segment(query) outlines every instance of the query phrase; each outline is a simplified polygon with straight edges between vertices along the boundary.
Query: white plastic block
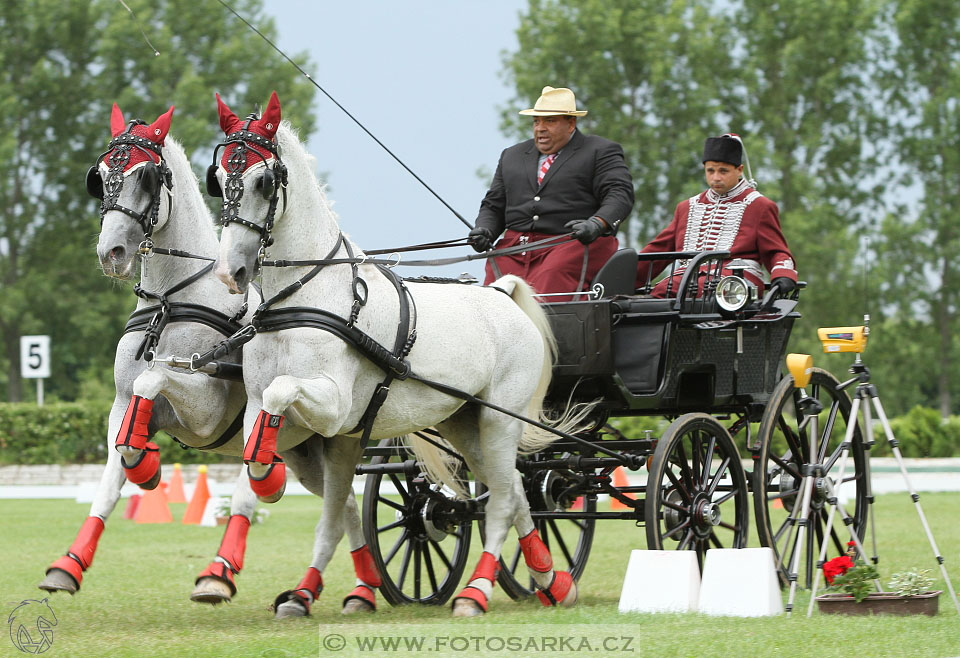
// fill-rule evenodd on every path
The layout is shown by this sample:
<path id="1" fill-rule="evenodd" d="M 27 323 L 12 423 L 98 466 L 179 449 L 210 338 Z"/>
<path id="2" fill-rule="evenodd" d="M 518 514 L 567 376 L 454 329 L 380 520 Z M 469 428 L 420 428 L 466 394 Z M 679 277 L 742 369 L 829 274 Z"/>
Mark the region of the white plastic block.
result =
<path id="1" fill-rule="evenodd" d="M 216 513 L 220 506 L 224 503 L 225 499 L 217 496 L 211 496 L 207 501 L 199 525 L 209 527 L 217 526 Z"/>
<path id="2" fill-rule="evenodd" d="M 695 551 L 632 550 L 630 557 L 618 607 L 619 612 L 642 612 L 647 613 L 696 611 L 700 588 L 700 575 Z"/>
<path id="3" fill-rule="evenodd" d="M 784 612 L 775 562 L 774 552 L 770 547 L 737 549 L 711 549 L 707 551 L 699 596 L 699 612 L 709 615 L 751 617 L 780 615 Z"/>

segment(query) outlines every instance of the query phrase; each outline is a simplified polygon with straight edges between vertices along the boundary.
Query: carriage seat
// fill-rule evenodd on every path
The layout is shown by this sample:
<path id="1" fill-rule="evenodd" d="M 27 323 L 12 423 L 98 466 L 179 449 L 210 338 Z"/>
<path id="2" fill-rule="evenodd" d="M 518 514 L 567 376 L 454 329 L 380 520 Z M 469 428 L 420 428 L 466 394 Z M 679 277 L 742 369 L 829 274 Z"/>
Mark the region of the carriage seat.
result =
<path id="1" fill-rule="evenodd" d="M 617 251 L 600 269 L 593 281 L 593 285 L 599 284 L 603 286 L 603 297 L 613 297 L 619 295 L 633 295 L 635 291 L 635 282 L 637 274 L 638 259 L 636 249 L 626 248 Z"/>

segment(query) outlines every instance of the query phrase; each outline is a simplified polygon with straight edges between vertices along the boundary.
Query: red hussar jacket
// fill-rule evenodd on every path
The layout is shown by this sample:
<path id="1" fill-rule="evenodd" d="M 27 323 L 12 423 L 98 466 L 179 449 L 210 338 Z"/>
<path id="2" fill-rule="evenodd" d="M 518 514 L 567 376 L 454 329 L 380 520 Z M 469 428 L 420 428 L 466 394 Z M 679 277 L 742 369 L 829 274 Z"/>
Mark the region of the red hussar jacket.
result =
<path id="1" fill-rule="evenodd" d="M 680 251 L 730 251 L 731 259 L 744 259 L 751 263 L 744 273 L 752 282 L 762 287 L 763 275 L 761 264 L 768 271 L 771 279 L 782 277 L 797 281 L 797 274 L 793 258 L 781 229 L 777 205 L 742 180 L 725 195 L 719 195 L 710 189 L 678 204 L 672 222 L 652 241 L 643 249 L 641 253 Z M 641 261 L 638 265 L 636 288 L 642 288 L 670 263 L 663 261 Z M 653 296 L 664 296 L 667 285 L 666 279 L 655 286 Z M 679 283 L 680 270 L 674 276 L 673 291 Z"/>

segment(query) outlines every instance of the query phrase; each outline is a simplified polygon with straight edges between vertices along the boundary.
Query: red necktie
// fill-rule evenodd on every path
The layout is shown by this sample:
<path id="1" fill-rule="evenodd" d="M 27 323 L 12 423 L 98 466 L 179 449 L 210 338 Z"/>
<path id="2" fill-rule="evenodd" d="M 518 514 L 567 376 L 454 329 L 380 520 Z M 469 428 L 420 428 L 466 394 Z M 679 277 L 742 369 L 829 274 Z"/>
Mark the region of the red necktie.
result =
<path id="1" fill-rule="evenodd" d="M 541 184 L 545 175 L 558 155 L 554 153 L 548 155 L 544 160 L 538 172 L 538 184 Z"/>

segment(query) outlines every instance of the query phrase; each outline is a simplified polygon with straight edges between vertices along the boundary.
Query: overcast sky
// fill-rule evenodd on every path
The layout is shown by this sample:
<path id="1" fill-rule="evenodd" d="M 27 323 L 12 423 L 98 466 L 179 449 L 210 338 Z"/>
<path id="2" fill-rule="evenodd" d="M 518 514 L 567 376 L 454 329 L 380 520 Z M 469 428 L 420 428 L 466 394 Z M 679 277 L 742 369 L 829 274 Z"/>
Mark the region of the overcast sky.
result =
<path id="1" fill-rule="evenodd" d="M 472 225 L 488 182 L 475 175 L 479 167 L 492 172 L 502 149 L 513 143 L 499 133 L 499 110 L 513 95 L 501 81 L 501 52 L 516 50 L 515 32 L 527 0 L 422 0 L 350 2 L 318 0 L 264 0 L 265 10 L 276 18 L 280 48 L 289 54 L 306 50 L 312 59 L 308 72 L 329 93 Z M 329 195 L 340 218 L 342 227 L 362 249 L 377 249 L 465 236 L 467 227 L 318 90 L 314 103 L 318 128 L 307 145 L 330 184 Z M 424 273 L 454 276 L 463 270 L 479 276 L 483 266 L 476 261 Z M 408 259 L 474 253 L 467 248 L 411 254 Z M 402 267 L 400 274 L 411 277 L 424 272 Z M 284 116 L 296 126 L 296 116 Z"/>

